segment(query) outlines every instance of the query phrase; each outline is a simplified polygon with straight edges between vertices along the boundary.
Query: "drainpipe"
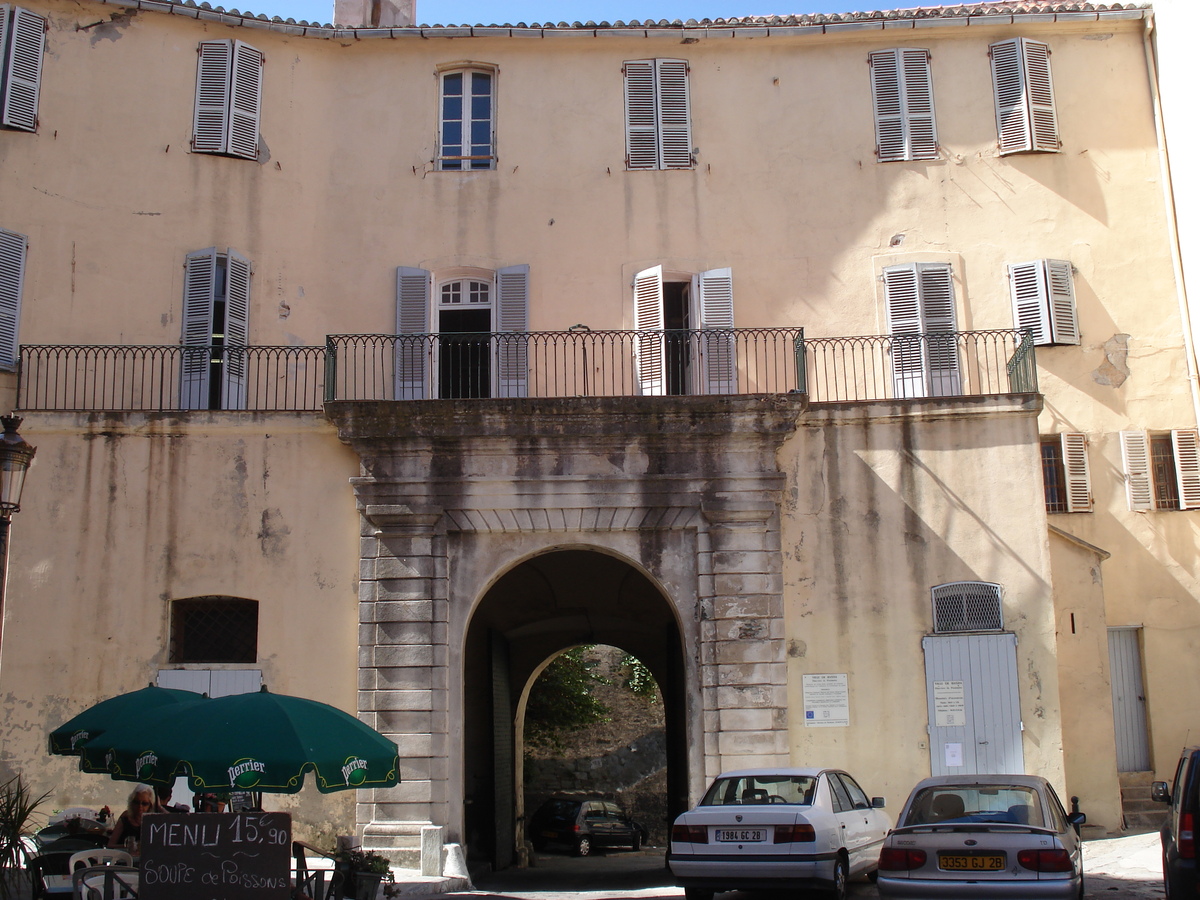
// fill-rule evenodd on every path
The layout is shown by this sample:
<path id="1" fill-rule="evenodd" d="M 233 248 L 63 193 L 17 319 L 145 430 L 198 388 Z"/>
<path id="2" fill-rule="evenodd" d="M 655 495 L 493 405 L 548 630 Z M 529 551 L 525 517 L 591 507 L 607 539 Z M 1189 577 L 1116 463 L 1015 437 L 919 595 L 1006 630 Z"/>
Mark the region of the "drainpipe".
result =
<path id="1" fill-rule="evenodd" d="M 1188 381 L 1193 404 L 1194 421 L 1200 425 L 1200 387 L 1197 375 L 1197 363 L 1190 305 L 1187 294 L 1176 212 L 1175 197 L 1171 177 L 1170 161 L 1167 145 L 1153 38 L 1155 29 L 1154 13 L 1146 9 L 1143 32 L 1143 41 L 1158 148 L 1172 261 L 1175 276 L 1187 365 Z"/>

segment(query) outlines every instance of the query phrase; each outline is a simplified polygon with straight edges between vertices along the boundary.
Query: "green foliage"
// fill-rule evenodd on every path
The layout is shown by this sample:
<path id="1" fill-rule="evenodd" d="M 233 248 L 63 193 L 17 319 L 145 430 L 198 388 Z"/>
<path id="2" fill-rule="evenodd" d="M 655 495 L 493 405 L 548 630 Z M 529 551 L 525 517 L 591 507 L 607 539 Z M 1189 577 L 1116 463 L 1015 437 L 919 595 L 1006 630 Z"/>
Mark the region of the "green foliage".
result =
<path id="1" fill-rule="evenodd" d="M 623 686 L 635 695 L 653 702 L 657 702 L 659 693 L 657 683 L 649 669 L 642 661 L 629 654 L 625 654 L 621 659 L 620 670 L 624 678 Z"/>
<path id="2" fill-rule="evenodd" d="M 33 819 L 40 805 L 50 796 L 50 791 L 34 798 L 19 774 L 0 786 L 0 869 L 19 869 L 25 866 L 27 854 L 23 838 L 32 832 Z M 12 884 L 7 877 L 0 875 L 0 899 L 11 897 Z"/>
<path id="3" fill-rule="evenodd" d="M 386 857 L 376 851 L 354 848 L 340 851 L 335 855 L 335 860 L 347 866 L 351 872 L 358 872 L 383 875 L 387 881 L 392 881 L 390 862 Z"/>
<path id="4" fill-rule="evenodd" d="M 590 645 L 567 650 L 554 659 L 543 671 L 531 689 L 526 708 L 526 739 L 528 743 L 550 747 L 561 747 L 559 735 L 563 732 L 577 730 L 590 724 L 607 721 L 611 710 L 592 694 L 593 685 L 608 683 L 603 677 L 593 671 L 598 663 L 585 657 L 586 651 L 592 649 Z"/>

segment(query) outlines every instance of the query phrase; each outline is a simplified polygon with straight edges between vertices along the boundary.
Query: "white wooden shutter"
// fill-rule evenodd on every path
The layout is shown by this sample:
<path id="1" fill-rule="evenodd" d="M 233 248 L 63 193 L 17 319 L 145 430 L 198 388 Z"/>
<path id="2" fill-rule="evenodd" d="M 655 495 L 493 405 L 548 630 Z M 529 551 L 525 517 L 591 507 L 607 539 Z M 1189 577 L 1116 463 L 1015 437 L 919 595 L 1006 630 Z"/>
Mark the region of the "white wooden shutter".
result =
<path id="1" fill-rule="evenodd" d="M 875 124 L 877 159 L 882 162 L 906 159 L 903 100 L 901 86 L 900 49 L 870 52 L 869 60 Z"/>
<path id="2" fill-rule="evenodd" d="M 213 313 L 216 287 L 217 252 L 215 247 L 187 254 L 185 268 L 181 377 L 180 407 L 185 410 L 209 408 L 210 363 Z"/>
<path id="3" fill-rule="evenodd" d="M 1011 300 L 1016 328 L 1032 328 L 1035 345 L 1065 344 L 1079 344 L 1079 336 L 1071 262 L 1062 260 L 1036 260 L 1008 266 Z"/>
<path id="4" fill-rule="evenodd" d="M 232 81 L 233 41 L 229 40 L 203 41 L 198 46 L 198 63 L 192 146 L 193 151 L 215 153 L 225 153 L 228 148 L 230 86 Z"/>
<path id="5" fill-rule="evenodd" d="M 1058 130 L 1050 65 L 1050 47 L 1043 42 L 1022 39 L 1022 52 L 1031 127 L 1031 140 L 1032 150 L 1054 152 L 1061 148 Z"/>
<path id="6" fill-rule="evenodd" d="M 954 396 L 961 392 L 955 309 L 955 299 L 951 267 L 947 264 L 917 264 L 923 326 L 928 363 L 929 396 Z"/>
<path id="7" fill-rule="evenodd" d="M 921 308 L 916 265 L 890 266 L 883 271 L 889 332 L 891 336 L 891 350 L 895 396 L 899 398 L 922 397 L 927 395 L 923 346 L 919 336 L 922 331 Z"/>
<path id="8" fill-rule="evenodd" d="M 634 279 L 634 328 L 637 333 L 634 340 L 634 367 L 640 395 L 664 396 L 667 388 L 664 338 L 663 285 L 661 265 L 637 273 Z"/>
<path id="9" fill-rule="evenodd" d="M 628 169 L 654 169 L 659 167 L 656 78 L 654 60 L 636 60 L 624 62 L 625 121 L 626 137 L 626 164 Z"/>
<path id="10" fill-rule="evenodd" d="M 526 397 L 528 393 L 528 297 L 529 265 L 520 265 L 497 269 L 497 303 L 495 331 L 500 332 L 497 336 L 497 397 Z"/>
<path id="11" fill-rule="evenodd" d="M 701 272 L 693 278 L 693 293 L 697 297 L 700 320 L 700 331 L 697 337 L 701 376 L 703 380 L 702 392 L 708 394 L 737 394 L 737 368 L 736 345 L 734 333 L 732 271 L 729 267 Z"/>
<path id="12" fill-rule="evenodd" d="M 1200 436 L 1195 429 L 1171 431 L 1174 454 L 1179 497 L 1180 509 L 1193 509 L 1200 508 Z"/>
<path id="13" fill-rule="evenodd" d="M 951 266 L 932 262 L 886 267 L 883 272 L 892 355 L 894 385 L 896 397 L 951 396 L 961 392 L 953 283 Z"/>
<path id="14" fill-rule="evenodd" d="M 1045 267 L 1052 340 L 1056 344 L 1080 344 L 1080 339 L 1077 312 L 1073 287 L 1073 277 L 1072 266 L 1069 261 L 1049 259 L 1044 261 Z"/>
<path id="15" fill-rule="evenodd" d="M 1120 435 L 1128 503 L 1131 510 L 1148 510 L 1153 508 L 1149 455 L 1149 442 L 1144 431 L 1122 431 Z"/>
<path id="16" fill-rule="evenodd" d="M 248 325 L 250 302 L 251 262 L 230 248 L 226 255 L 226 280 L 223 365 L 222 409 L 242 409 L 246 408 Z"/>
<path id="17" fill-rule="evenodd" d="M 999 145 L 1001 153 L 1029 151 L 1057 151 L 1061 145 L 1059 141 L 1047 44 L 1022 38 L 1015 38 L 990 45 L 990 51 Z"/>
<path id="18" fill-rule="evenodd" d="M 1062 433 L 1061 438 L 1062 455 L 1066 486 L 1066 504 L 1068 512 L 1088 512 L 1092 507 L 1092 497 L 1090 489 L 1090 473 L 1087 454 L 1087 436 L 1080 433 Z"/>
<path id="19" fill-rule="evenodd" d="M 690 120 L 690 104 L 688 78 L 688 64 L 685 60 L 671 59 L 660 59 L 655 61 L 658 94 L 659 144 L 660 167 L 666 169 L 686 169 L 692 167 L 692 146 Z"/>
<path id="20" fill-rule="evenodd" d="M 28 244 L 27 236 L 0 230 L 0 368 L 9 369 L 15 368 L 18 354 L 18 334 L 25 266 Z"/>
<path id="21" fill-rule="evenodd" d="M 933 105 L 932 82 L 928 51 L 921 49 L 900 48 L 873 52 L 869 55 L 875 116 L 877 155 L 880 162 L 889 161 L 937 158 L 937 141 Z"/>
<path id="22" fill-rule="evenodd" d="M 395 400 L 425 399 L 428 395 L 428 354 L 431 275 L 427 270 L 410 267 L 397 267 L 396 331 L 398 336 L 395 349 Z"/>
<path id="23" fill-rule="evenodd" d="M 936 159 L 938 154 L 938 142 L 936 129 L 930 56 L 927 50 L 910 48 L 901 51 L 905 107 L 907 119 L 907 137 L 910 159 Z"/>
<path id="24" fill-rule="evenodd" d="M 10 34 L 0 34 L 0 55 L 7 49 L 7 67 L 2 81 L 3 91 L 0 97 L 0 125 L 35 132 L 37 125 L 38 104 L 47 24 L 46 19 L 20 7 L 12 7 Z M 0 10 L 0 19 L 7 23 L 9 19 L 7 7 Z"/>
<path id="25" fill-rule="evenodd" d="M 227 152 L 232 155 L 252 159 L 258 157 L 262 78 L 264 59 L 262 53 L 240 41 L 233 41 L 228 127 Z"/>

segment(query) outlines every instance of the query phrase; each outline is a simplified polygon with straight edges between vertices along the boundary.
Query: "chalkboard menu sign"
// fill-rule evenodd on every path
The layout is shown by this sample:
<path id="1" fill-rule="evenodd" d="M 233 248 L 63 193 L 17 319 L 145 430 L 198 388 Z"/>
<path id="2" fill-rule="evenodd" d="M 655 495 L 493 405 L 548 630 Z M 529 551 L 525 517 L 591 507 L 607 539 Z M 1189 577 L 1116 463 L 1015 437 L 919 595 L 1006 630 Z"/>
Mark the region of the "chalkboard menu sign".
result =
<path id="1" fill-rule="evenodd" d="M 139 900 L 287 900 L 291 892 L 291 819 L 288 813 L 237 812 L 146 815 L 143 820 L 139 886 Z"/>

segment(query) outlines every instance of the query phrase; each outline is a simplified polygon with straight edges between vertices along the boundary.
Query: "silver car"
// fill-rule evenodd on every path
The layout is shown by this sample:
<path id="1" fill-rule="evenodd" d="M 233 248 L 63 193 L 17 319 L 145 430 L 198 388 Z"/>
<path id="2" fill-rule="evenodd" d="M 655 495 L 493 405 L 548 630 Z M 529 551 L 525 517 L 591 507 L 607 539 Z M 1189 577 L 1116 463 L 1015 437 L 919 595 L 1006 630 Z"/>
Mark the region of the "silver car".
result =
<path id="1" fill-rule="evenodd" d="M 803 886 L 822 887 L 840 900 L 846 896 L 847 879 L 875 871 L 879 849 L 891 823 L 883 808 L 884 798 L 869 798 L 850 775 L 838 770 L 811 768 L 745 769 L 723 773 L 714 781 L 697 807 L 679 816 L 673 824 L 668 863 L 677 885 L 684 886 L 687 900 L 711 900 L 714 892 L 749 889 L 792 889 Z"/>
<path id="2" fill-rule="evenodd" d="M 1018 900 L 1079 900 L 1083 895 L 1082 850 L 1077 828 L 1086 819 L 1082 813 L 1067 814 L 1050 784 L 1043 777 L 1023 775 L 980 775 L 972 776 L 941 776 L 924 779 L 915 787 L 899 815 L 897 827 L 890 832 L 881 851 L 877 884 L 880 898 L 919 898 L 923 900 L 969 897 L 980 900 L 1011 898 Z"/>

